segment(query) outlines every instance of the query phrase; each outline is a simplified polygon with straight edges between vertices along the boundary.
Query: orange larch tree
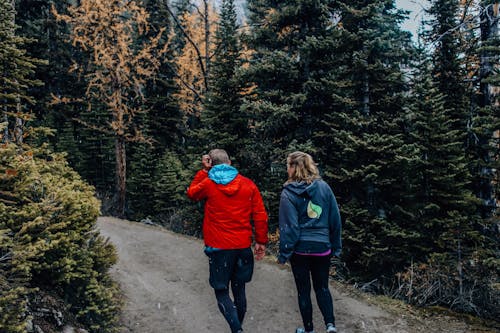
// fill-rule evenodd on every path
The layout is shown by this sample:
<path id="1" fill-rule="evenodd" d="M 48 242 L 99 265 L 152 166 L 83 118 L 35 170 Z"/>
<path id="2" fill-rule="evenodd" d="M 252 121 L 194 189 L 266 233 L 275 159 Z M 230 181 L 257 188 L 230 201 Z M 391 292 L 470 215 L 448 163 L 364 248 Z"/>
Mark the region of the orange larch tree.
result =
<path id="1" fill-rule="evenodd" d="M 218 15 L 208 0 L 203 0 L 194 5 L 193 10 L 183 13 L 179 19 L 171 12 L 184 41 L 184 45 L 182 49 L 177 51 L 175 62 L 176 77 L 175 80 L 179 88 L 176 98 L 182 111 L 187 114 L 199 113 L 202 107 L 206 93 L 209 89 L 209 82 L 210 62 L 215 50 L 214 36 L 217 25 Z M 172 37 L 176 32 L 172 30 Z"/>
<path id="2" fill-rule="evenodd" d="M 82 0 L 78 6 L 70 7 L 68 15 L 59 14 L 53 7 L 53 12 L 57 19 L 70 24 L 72 43 L 90 54 L 89 65 L 75 63 L 72 70 L 81 70 L 87 81 L 85 95 L 89 108 L 104 105 L 111 114 L 112 119 L 108 127 L 101 127 L 90 124 L 85 124 L 98 131 L 112 134 L 115 139 L 116 177 L 116 213 L 122 217 L 125 213 L 126 173 L 126 142 L 137 141 L 150 141 L 133 122 L 135 115 L 146 111 L 143 107 L 144 96 L 143 90 L 147 81 L 154 78 L 161 63 L 161 57 L 166 51 L 166 46 L 160 49 L 159 42 L 163 30 L 156 36 L 149 39 L 145 37 L 149 30 L 148 13 L 136 1 L 126 0 Z M 62 98 L 54 97 L 55 102 L 67 102 Z"/>

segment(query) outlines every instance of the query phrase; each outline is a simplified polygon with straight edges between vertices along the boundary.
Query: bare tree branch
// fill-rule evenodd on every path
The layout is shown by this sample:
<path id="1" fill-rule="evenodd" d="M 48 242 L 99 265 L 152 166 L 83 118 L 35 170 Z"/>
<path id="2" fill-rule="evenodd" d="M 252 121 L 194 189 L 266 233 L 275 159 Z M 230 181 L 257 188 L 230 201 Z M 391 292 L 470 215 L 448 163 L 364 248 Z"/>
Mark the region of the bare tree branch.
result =
<path id="1" fill-rule="evenodd" d="M 201 54 L 201 52 L 196 44 L 185 30 L 184 28 L 176 16 L 168 5 L 166 5 L 166 8 L 169 13 L 172 17 L 177 26 L 181 31 L 188 41 L 193 47 L 197 55 L 197 59 L 200 67 L 200 69 L 204 77 L 205 78 L 207 76 L 205 67 L 203 63 L 203 57 Z M 205 80 L 205 89 L 207 88 L 207 84 L 206 79 Z"/>
<path id="2" fill-rule="evenodd" d="M 491 4 L 483 8 L 483 7 L 478 6 L 479 13 L 467 19 L 465 11 L 460 24 L 448 30 L 442 34 L 438 35 L 436 39 L 432 43 L 434 44 L 438 42 L 447 35 L 448 35 L 464 27 L 473 22 L 477 22 L 478 17 L 479 19 L 485 10 L 489 21 L 497 20 L 498 21 L 500 17 L 493 17 L 493 18 L 489 15 L 489 11 L 490 7 L 494 9 L 494 4 Z M 484 20 L 479 20 L 477 24 L 472 26 L 471 28 L 467 29 L 468 31 L 479 28 L 481 24 L 487 22 Z M 469 2 L 467 5 L 467 10 L 469 7 Z"/>

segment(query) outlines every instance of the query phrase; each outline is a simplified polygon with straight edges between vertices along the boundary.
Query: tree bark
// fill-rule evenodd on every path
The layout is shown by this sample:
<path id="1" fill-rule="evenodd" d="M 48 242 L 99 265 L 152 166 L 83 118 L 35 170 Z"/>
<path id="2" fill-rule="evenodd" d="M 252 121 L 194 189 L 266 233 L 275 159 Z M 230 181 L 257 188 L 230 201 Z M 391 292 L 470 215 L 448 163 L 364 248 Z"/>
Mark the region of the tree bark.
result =
<path id="1" fill-rule="evenodd" d="M 483 49 L 480 55 L 480 69 L 479 74 L 480 86 L 479 107 L 494 107 L 494 94 L 492 85 L 486 81 L 490 76 L 494 74 L 494 64 L 492 61 L 496 56 L 491 50 Z M 494 172 L 489 165 L 481 167 L 480 173 L 481 177 L 477 195 L 483 202 L 483 207 L 482 212 L 483 217 L 491 217 L 496 207 L 495 202 L 495 194 L 493 182 Z M 481 14 L 480 34 L 482 47 L 488 45 L 490 41 L 498 37 L 498 4 L 486 6 Z M 487 146 L 494 133 L 479 136 L 479 147 Z M 488 163 L 492 160 L 491 150 L 485 150 L 482 154 L 482 159 Z"/>
<path id="2" fill-rule="evenodd" d="M 365 116 L 369 116 L 370 114 L 370 89 L 368 75 L 366 71 L 363 73 L 363 77 L 362 98 L 362 112 Z"/>
<path id="3" fill-rule="evenodd" d="M 115 140 L 115 146 L 116 168 L 116 191 L 117 195 L 116 204 L 116 212 L 117 216 L 121 217 L 125 217 L 126 188 L 126 149 L 125 138 L 122 136 L 117 136 Z"/>
<path id="4" fill-rule="evenodd" d="M 208 4 L 208 0 L 204 0 L 204 8 L 205 30 L 205 70 L 206 70 L 204 79 L 205 85 L 205 92 L 208 92 L 209 89 L 208 80 L 210 68 L 210 56 L 209 52 L 210 48 L 210 26 Z"/>
<path id="5" fill-rule="evenodd" d="M 493 100 L 493 94 L 491 84 L 484 81 L 494 72 L 492 60 L 495 56 L 490 50 L 482 50 L 480 57 L 480 88 L 481 94 L 480 105 L 481 107 L 490 106 Z M 481 42 L 483 46 L 498 36 L 498 3 L 495 11 L 495 5 L 488 5 L 483 11 L 481 15 L 481 22 L 480 26 L 481 32 Z"/>

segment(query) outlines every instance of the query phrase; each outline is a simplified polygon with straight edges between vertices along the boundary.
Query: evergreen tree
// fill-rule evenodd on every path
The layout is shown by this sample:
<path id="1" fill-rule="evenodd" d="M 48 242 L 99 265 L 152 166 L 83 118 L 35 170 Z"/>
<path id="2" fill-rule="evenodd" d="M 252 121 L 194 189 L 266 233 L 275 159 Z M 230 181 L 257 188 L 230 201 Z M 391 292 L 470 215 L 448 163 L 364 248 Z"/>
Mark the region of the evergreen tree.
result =
<path id="1" fill-rule="evenodd" d="M 413 52 L 409 34 L 400 30 L 399 25 L 405 14 L 396 9 L 393 1 L 340 1 L 331 7 L 332 15 L 339 20 L 337 30 L 331 34 L 331 54 L 326 74 L 317 86 L 322 96 L 329 96 L 327 105 L 314 141 L 316 147 L 320 149 L 321 162 L 325 165 L 325 178 L 331 182 L 340 202 L 342 215 L 345 220 L 344 234 L 345 248 L 345 259 L 353 272 L 365 278 L 385 277 L 392 280 L 392 274 L 412 260 L 408 250 L 408 244 L 413 244 L 418 237 L 412 226 L 412 211 L 407 207 L 412 198 L 410 184 L 411 162 L 414 158 L 414 148 L 405 137 L 405 119 L 408 89 L 404 69 L 409 63 Z"/>
<path id="2" fill-rule="evenodd" d="M 414 252 L 416 261 L 422 261 L 426 263 L 418 268 L 417 276 L 426 271 L 430 271 L 433 281 L 427 281 L 423 283 L 439 283 L 444 286 L 424 296 L 419 284 L 411 298 L 446 304 L 447 300 L 452 300 L 455 308 L 471 312 L 478 304 L 481 309 L 489 311 L 490 306 L 484 304 L 484 297 L 489 298 L 493 295 L 489 270 L 487 262 L 494 252 L 492 244 L 485 236 L 475 213 L 478 202 L 470 189 L 470 175 L 466 159 L 463 153 L 463 144 L 458 129 L 454 129 L 455 122 L 451 110 L 445 108 L 447 98 L 439 92 L 439 86 L 434 80 L 428 60 L 420 65 L 420 72 L 416 77 L 414 89 L 414 101 L 412 105 L 412 126 L 411 133 L 412 141 L 418 149 L 419 159 L 413 163 L 412 171 L 415 193 L 415 202 L 413 210 L 416 214 L 415 229 L 419 236 Z M 434 277 L 432 269 L 438 270 Z M 444 273 L 447 278 L 440 278 Z M 476 294 L 476 297 L 466 296 Z"/>
<path id="3" fill-rule="evenodd" d="M 94 227 L 99 211 L 99 203 L 94 196 L 93 188 L 84 182 L 67 164 L 62 155 L 51 153 L 45 146 L 34 148 L 24 145 L 22 153 L 14 144 L 6 144 L 0 151 L 0 184 L 2 191 L 0 198 L 0 267 L 0 332 L 25 332 L 28 313 L 36 317 L 35 302 L 27 302 L 26 296 L 31 300 L 38 299 L 43 292 L 51 292 L 54 298 L 64 300 L 77 319 L 88 328 L 90 332 L 115 332 L 120 307 L 118 288 L 108 274 L 108 270 L 117 260 L 115 248 L 101 237 Z"/>
<path id="4" fill-rule="evenodd" d="M 116 189 L 116 213 L 121 216 L 125 215 L 126 192 L 126 142 L 143 141 L 149 141 L 133 121 L 136 115 L 144 111 L 144 86 L 155 76 L 160 64 L 159 58 L 165 52 L 165 48 L 158 49 L 161 32 L 157 35 L 148 39 L 145 43 L 140 43 L 141 38 L 149 31 L 150 26 L 147 12 L 133 0 L 124 3 L 118 1 L 84 0 L 79 5 L 69 8 L 70 15 L 61 15 L 54 11 L 58 19 L 71 25 L 73 42 L 86 50 L 92 50 L 92 56 L 89 62 L 89 72 L 84 73 L 89 77 L 86 90 L 89 106 L 94 102 L 105 106 L 111 117 L 111 121 L 104 127 L 98 127 L 93 124 L 86 124 L 91 128 L 113 135 L 115 143 Z M 59 99 L 60 103 L 65 100 Z"/>
<path id="5" fill-rule="evenodd" d="M 42 84 L 39 80 L 33 79 L 34 70 L 37 64 L 42 64 L 41 61 L 31 57 L 26 53 L 25 46 L 29 39 L 16 35 L 16 28 L 15 19 L 16 13 L 13 0 L 1 0 L 0 5 L 0 71 L 2 74 L 0 78 L 0 88 L 1 114 L 0 121 L 5 124 L 2 130 L 1 137 L 4 142 L 14 141 L 22 145 L 24 136 L 24 126 L 26 121 L 30 118 L 26 106 L 33 103 L 33 98 L 29 95 L 28 88 Z"/>
<path id="6" fill-rule="evenodd" d="M 467 122 L 469 119 L 469 107 L 467 99 L 467 89 L 464 82 L 466 75 L 460 58 L 464 55 L 464 51 L 461 47 L 461 39 L 458 20 L 460 7 L 459 2 L 451 0 L 433 0 L 428 11 L 432 18 L 427 24 L 431 27 L 426 34 L 428 41 L 430 41 L 434 47 L 433 66 L 433 75 L 438 85 L 439 92 L 442 93 L 445 99 L 445 108 L 450 110 L 455 129 L 459 130 L 459 134 L 464 144 L 467 126 Z"/>
<path id="7" fill-rule="evenodd" d="M 414 99 L 411 137 L 418 148 L 420 157 L 412 168 L 415 183 L 416 193 L 415 201 L 419 207 L 415 207 L 415 212 L 419 212 L 416 223 L 421 237 L 418 243 L 422 248 L 423 254 L 455 252 L 457 239 L 461 238 L 464 245 L 468 242 L 472 245 L 480 245 L 471 233 L 476 202 L 472 193 L 469 188 L 470 177 L 458 129 L 454 129 L 454 123 L 453 112 L 445 107 L 447 98 L 439 92 L 439 85 L 433 81 L 433 77 L 426 62 L 422 65 L 422 73 L 417 76 L 414 92 Z"/>
<path id="8" fill-rule="evenodd" d="M 178 146 L 181 138 L 183 127 L 183 116 L 179 108 L 178 103 L 173 96 L 178 92 L 174 80 L 175 75 L 174 62 L 175 43 L 169 40 L 168 34 L 162 34 L 159 43 L 160 47 L 168 47 L 168 51 L 162 56 L 162 60 L 156 78 L 149 82 L 145 90 L 147 115 L 143 121 L 148 128 L 150 137 L 155 140 L 155 150 L 163 151 L 166 149 L 172 149 Z M 150 32 L 147 36 L 153 36 L 162 30 L 171 31 L 176 28 L 169 12 L 168 1 L 164 0 L 149 0 L 145 2 L 145 8 L 150 15 L 149 20 L 151 28 Z"/>
<path id="9" fill-rule="evenodd" d="M 489 219 L 494 215 L 498 205 L 495 199 L 498 195 L 498 188 L 495 189 L 495 183 L 498 183 L 498 175 L 495 175 L 495 170 L 499 170 L 500 166 L 499 153 L 499 138 L 493 133 L 500 128 L 500 121 L 498 115 L 498 86 L 500 86 L 500 76 L 498 72 L 500 48 L 499 21 L 499 4 L 492 1 L 480 1 L 481 14 L 474 21 L 479 27 L 477 42 L 467 49 L 472 53 L 473 64 L 477 66 L 476 74 L 473 78 L 476 83 L 476 94 L 472 97 L 471 116 L 468 128 L 467 152 L 472 176 L 472 189 L 476 196 L 481 199 L 480 213 L 483 218 Z"/>
<path id="10" fill-rule="evenodd" d="M 186 170 L 177 153 L 170 151 L 166 151 L 157 162 L 154 175 L 154 184 L 153 201 L 155 217 L 166 227 L 177 232 L 181 232 L 187 234 L 201 236 L 201 232 L 203 203 L 191 203 L 186 197 L 185 192 L 191 179 L 191 172 Z"/>
<path id="11" fill-rule="evenodd" d="M 155 182 L 154 202 L 155 212 L 162 214 L 166 214 L 173 209 L 179 207 L 181 203 L 186 203 L 188 201 L 184 192 L 189 184 L 188 175 L 177 155 L 167 150 L 162 157 L 158 161 L 154 178 Z"/>
<path id="12" fill-rule="evenodd" d="M 36 69 L 35 77 L 45 84 L 40 87 L 30 87 L 30 93 L 34 98 L 33 112 L 37 115 L 38 121 L 57 130 L 59 125 L 64 126 L 65 118 L 73 116 L 70 105 L 54 111 L 46 106 L 52 99 L 51 94 L 58 96 L 74 96 L 74 91 L 80 91 L 84 89 L 84 82 L 78 79 L 76 71 L 67 71 L 73 64 L 72 60 L 79 61 L 85 55 L 75 50 L 69 42 L 69 33 L 67 26 L 57 21 L 51 11 L 51 5 L 55 6 L 59 12 L 66 13 L 71 1 L 29 0 L 18 0 L 16 4 L 17 13 L 16 22 L 19 26 L 19 33 L 32 41 L 27 47 L 27 52 L 30 56 L 46 60 L 47 64 Z"/>
<path id="13" fill-rule="evenodd" d="M 207 148 L 221 147 L 227 150 L 231 156 L 232 160 L 240 163 L 245 156 L 246 141 L 249 135 L 248 118 L 241 110 L 242 98 L 242 90 L 241 81 L 238 76 L 238 70 L 242 64 L 238 30 L 234 1 L 222 1 L 218 27 L 215 33 L 215 53 L 211 65 L 209 80 L 210 90 L 207 94 L 205 106 L 200 118 L 202 125 L 195 135 L 200 138 Z"/>
<path id="14" fill-rule="evenodd" d="M 111 213 L 109 210 L 112 204 L 111 192 L 114 190 L 115 178 L 115 164 L 113 151 L 114 147 L 113 137 L 109 134 L 98 132 L 79 122 L 80 119 L 85 123 L 91 123 L 97 126 L 105 126 L 109 121 L 109 114 L 101 109 L 95 108 L 89 111 L 83 110 L 75 105 L 72 106 L 73 112 L 80 113 L 78 118 L 70 119 L 63 117 L 59 117 L 58 112 L 63 113 L 65 106 L 57 105 L 46 117 L 45 123 L 57 124 L 58 129 L 53 144 L 55 152 L 66 152 L 68 163 L 87 181 L 96 188 L 97 195 L 101 198 L 103 205 L 104 213 Z M 52 122 L 51 117 L 60 118 Z"/>
<path id="15" fill-rule="evenodd" d="M 108 135 L 92 131 L 79 120 L 97 127 L 103 127 L 109 122 L 109 118 L 102 111 L 93 110 L 87 113 L 87 109 L 76 103 L 64 103 L 56 105 L 52 104 L 53 96 L 59 97 L 64 96 L 66 101 L 78 98 L 81 91 L 85 90 L 86 78 L 80 74 L 73 65 L 75 60 L 78 64 L 88 61 L 88 56 L 71 45 L 68 41 L 70 37 L 68 26 L 57 20 L 50 10 L 53 4 L 59 13 L 66 13 L 72 1 L 42 1 L 22 0 L 15 3 L 18 13 L 16 20 L 20 26 L 20 33 L 35 40 L 26 47 L 29 54 L 48 61 L 46 65 L 37 67 L 35 76 L 46 84 L 42 87 L 31 87 L 29 91 L 34 97 L 35 102 L 32 108 L 37 117 L 34 124 L 40 124 L 54 129 L 57 133 L 50 139 L 55 151 L 68 153 L 67 158 L 71 166 L 90 183 L 95 186 L 99 196 L 104 199 L 103 207 L 107 207 L 109 203 L 106 199 L 114 183 L 114 164 L 112 154 L 112 138 Z"/>
<path id="16" fill-rule="evenodd" d="M 326 107 L 317 88 L 323 84 L 322 79 L 328 72 L 328 68 L 321 68 L 325 63 L 321 57 L 328 57 L 329 35 L 334 27 L 328 7 L 331 1 L 248 1 L 250 26 L 254 28 L 249 34 L 249 47 L 252 51 L 249 67 L 243 79 L 251 83 L 242 109 L 249 115 L 253 138 L 252 147 L 246 153 L 252 163 L 249 168 L 251 177 L 261 184 L 264 199 L 269 205 L 271 227 L 276 224 L 277 215 L 273 214 L 276 210 L 282 183 L 286 180 L 285 163 L 286 154 L 292 150 L 304 150 L 314 154 L 317 150 L 312 144 L 312 135 L 318 131 Z"/>
<path id="17" fill-rule="evenodd" d="M 129 164 L 127 190 L 127 215 L 136 220 L 154 215 L 154 194 L 157 191 L 155 181 L 155 170 L 158 158 L 155 151 L 154 147 L 146 143 L 134 143 L 129 146 L 129 151 L 127 155 L 129 159 Z"/>

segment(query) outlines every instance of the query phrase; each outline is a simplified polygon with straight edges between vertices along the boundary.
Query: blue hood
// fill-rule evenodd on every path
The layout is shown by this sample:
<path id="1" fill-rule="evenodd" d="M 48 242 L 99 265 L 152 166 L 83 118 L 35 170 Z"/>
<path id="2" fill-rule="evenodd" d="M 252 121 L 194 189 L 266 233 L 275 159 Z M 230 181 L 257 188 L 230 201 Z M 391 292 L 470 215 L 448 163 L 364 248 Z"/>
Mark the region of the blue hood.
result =
<path id="1" fill-rule="evenodd" d="M 238 175 L 238 170 L 233 167 L 229 165 L 225 164 L 219 164 L 211 168 L 208 174 L 208 177 L 217 184 L 220 184 L 225 185 L 229 183 Z"/>

